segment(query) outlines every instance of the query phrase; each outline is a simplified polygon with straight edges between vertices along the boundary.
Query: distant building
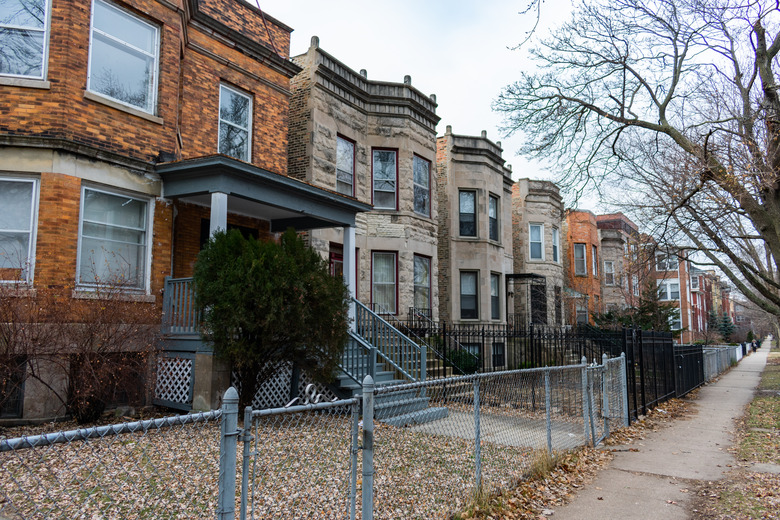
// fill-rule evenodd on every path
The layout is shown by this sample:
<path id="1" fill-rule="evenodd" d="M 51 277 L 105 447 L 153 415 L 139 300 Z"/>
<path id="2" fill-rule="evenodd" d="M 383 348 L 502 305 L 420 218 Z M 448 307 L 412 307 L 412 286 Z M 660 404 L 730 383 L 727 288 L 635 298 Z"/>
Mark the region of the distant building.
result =
<path id="1" fill-rule="evenodd" d="M 640 237 L 637 226 L 627 217 L 621 213 L 598 215 L 596 218 L 601 247 L 601 280 L 604 312 L 618 311 L 635 305 L 640 293 L 640 282 L 641 278 L 638 273 L 642 272 L 644 266 L 637 264 L 640 260 L 637 256 Z"/>
<path id="2" fill-rule="evenodd" d="M 566 285 L 570 290 L 565 302 L 567 313 L 567 320 L 568 324 L 581 323 L 592 323 L 592 315 L 603 312 L 601 292 L 600 243 L 596 216 L 592 212 L 585 210 L 567 210 L 564 223 L 564 243 L 565 275 Z"/>

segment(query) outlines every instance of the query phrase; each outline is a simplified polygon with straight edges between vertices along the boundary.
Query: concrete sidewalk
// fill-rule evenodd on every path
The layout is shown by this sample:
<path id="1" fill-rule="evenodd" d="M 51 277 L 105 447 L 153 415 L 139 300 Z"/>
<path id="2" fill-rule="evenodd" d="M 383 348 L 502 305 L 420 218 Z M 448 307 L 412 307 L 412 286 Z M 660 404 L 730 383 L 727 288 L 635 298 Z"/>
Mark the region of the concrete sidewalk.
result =
<path id="1" fill-rule="evenodd" d="M 579 493 L 571 503 L 554 511 L 554 519 L 577 520 L 633 519 L 664 520 L 688 519 L 694 494 L 687 489 L 697 481 L 720 480 L 736 461 L 727 449 L 732 445 L 736 419 L 742 417 L 746 405 L 752 400 L 754 392 L 766 363 L 769 346 L 746 358 L 717 381 L 702 388 L 695 403 L 695 415 L 675 421 L 668 427 L 646 435 L 645 439 L 630 446 L 636 452 L 617 446 L 614 460 L 596 479 Z"/>

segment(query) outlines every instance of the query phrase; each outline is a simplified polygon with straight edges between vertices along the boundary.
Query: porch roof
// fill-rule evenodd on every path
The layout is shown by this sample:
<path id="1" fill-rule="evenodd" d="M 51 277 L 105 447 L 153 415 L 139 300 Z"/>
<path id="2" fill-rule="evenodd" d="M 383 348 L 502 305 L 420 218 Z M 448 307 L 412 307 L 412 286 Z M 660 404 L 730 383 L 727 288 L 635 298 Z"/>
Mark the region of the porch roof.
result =
<path id="1" fill-rule="evenodd" d="M 211 203 L 210 193 L 218 192 L 228 194 L 228 211 L 269 221 L 273 232 L 283 231 L 289 227 L 299 230 L 332 227 L 354 226 L 356 213 L 372 210 L 372 206 L 334 192 L 221 155 L 211 156 L 159 164 L 155 168 L 163 182 L 163 197 L 190 202 L 208 207 Z"/>

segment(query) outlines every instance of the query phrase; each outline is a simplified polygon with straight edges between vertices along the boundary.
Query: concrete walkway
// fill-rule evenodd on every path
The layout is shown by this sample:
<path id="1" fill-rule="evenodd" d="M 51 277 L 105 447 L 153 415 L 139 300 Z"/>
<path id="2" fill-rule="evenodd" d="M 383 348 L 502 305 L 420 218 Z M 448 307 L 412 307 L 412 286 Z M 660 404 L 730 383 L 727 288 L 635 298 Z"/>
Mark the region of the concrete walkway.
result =
<path id="1" fill-rule="evenodd" d="M 667 520 L 687 519 L 695 496 L 689 489 L 695 481 L 711 481 L 723 478 L 735 461 L 728 449 L 732 444 L 735 421 L 743 415 L 745 407 L 751 400 L 766 363 L 769 346 L 746 358 L 716 382 L 703 387 L 695 404 L 695 416 L 674 421 L 670 426 L 646 435 L 644 440 L 627 447 L 613 447 L 617 452 L 608 469 L 600 472 L 596 480 L 583 489 L 570 504 L 555 510 L 553 518 L 567 520 L 602 520 L 606 519 L 651 520 Z M 632 453 L 628 448 L 639 450 Z"/>

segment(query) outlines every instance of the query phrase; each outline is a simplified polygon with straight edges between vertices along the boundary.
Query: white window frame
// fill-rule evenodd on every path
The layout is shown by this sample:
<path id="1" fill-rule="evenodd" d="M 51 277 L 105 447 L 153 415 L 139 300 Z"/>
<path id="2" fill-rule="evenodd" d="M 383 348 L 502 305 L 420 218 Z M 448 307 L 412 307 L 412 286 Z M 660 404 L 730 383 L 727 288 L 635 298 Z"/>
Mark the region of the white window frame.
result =
<path id="1" fill-rule="evenodd" d="M 528 240 L 529 248 L 528 252 L 529 256 L 529 260 L 534 261 L 544 261 L 545 259 L 544 228 L 544 224 L 540 223 L 529 223 L 528 232 Z M 532 241 L 532 229 L 539 227 L 539 241 Z M 533 256 L 533 244 L 539 244 L 540 254 L 539 256 Z"/>
<path id="2" fill-rule="evenodd" d="M 102 193 L 109 195 L 131 199 L 143 202 L 146 206 L 146 224 L 144 245 L 145 249 L 144 260 L 143 287 L 122 287 L 129 292 L 142 292 L 149 295 L 152 257 L 153 231 L 154 200 L 150 197 L 146 197 L 134 194 L 83 185 L 81 191 L 80 212 L 78 226 L 78 244 L 76 270 L 76 287 L 81 290 L 88 290 L 110 285 L 93 282 L 85 282 L 81 280 L 81 265 L 83 252 L 83 231 L 86 194 L 86 190 Z"/>
<path id="3" fill-rule="evenodd" d="M 157 109 L 158 87 L 160 64 L 160 27 L 106 0 L 93 0 L 90 18 L 90 35 L 87 78 L 87 91 L 104 98 L 139 111 L 154 115 Z M 152 78 L 149 94 L 150 100 L 147 107 L 141 107 L 113 97 L 107 94 L 100 92 L 92 87 L 94 36 L 96 31 L 102 36 L 124 46 L 132 52 L 137 53 L 153 58 L 154 66 L 151 72 Z M 150 53 L 134 46 L 100 29 L 95 28 L 94 23 L 95 5 L 99 3 L 117 11 L 123 15 L 132 18 L 139 23 L 147 26 L 154 31 L 154 52 Z"/>
<path id="4" fill-rule="evenodd" d="M 355 142 L 347 138 L 337 135 L 336 172 L 336 191 L 339 193 L 355 197 L 355 192 Z M 351 166 L 350 171 L 340 167 L 339 160 L 339 155 L 338 150 L 341 143 L 345 143 L 350 146 L 352 151 L 351 158 Z M 342 187 L 347 185 L 347 183 L 339 178 L 339 172 L 348 173 L 350 178 L 349 191 L 345 191 Z"/>
<path id="5" fill-rule="evenodd" d="M 632 276 L 632 294 L 635 296 L 640 296 L 639 278 L 638 275 L 634 274 Z"/>
<path id="6" fill-rule="evenodd" d="M 219 93 L 218 116 L 218 135 L 217 139 L 218 149 L 218 153 L 226 155 L 245 162 L 251 162 L 252 156 L 252 138 L 253 106 L 253 101 L 252 96 L 226 84 L 221 83 Z M 247 123 L 248 127 L 243 127 L 233 122 L 221 119 L 221 111 L 223 92 L 226 90 L 233 94 L 247 99 L 249 104 L 249 110 Z M 242 131 L 246 131 L 248 135 L 247 140 L 246 157 L 236 157 L 228 154 L 224 151 L 220 149 L 220 142 L 219 135 L 223 124 L 237 128 Z"/>
<path id="7" fill-rule="evenodd" d="M 42 28 L 31 26 L 7 24 L 5 25 L 0 23 L 0 27 L 5 29 L 29 32 L 42 33 L 41 70 L 41 75 L 14 74 L 10 73 L 0 73 L 0 76 L 14 78 L 38 80 L 45 80 L 47 75 L 50 33 L 51 5 L 51 0 L 44 0 L 44 23 Z"/>
<path id="8" fill-rule="evenodd" d="M 479 294 L 479 271 L 475 270 L 464 270 L 460 272 L 459 281 L 460 317 L 463 320 L 478 320 L 480 315 Z M 474 307 L 475 316 L 463 318 L 463 312 L 464 308 L 463 303 L 463 298 L 464 294 L 463 289 L 463 276 L 467 274 L 470 275 L 474 275 L 475 283 L 475 291 L 474 295 L 475 309 Z M 471 294 L 467 295 L 471 297 Z"/>
<path id="9" fill-rule="evenodd" d="M 585 243 L 573 243 L 574 267 L 574 272 L 575 276 L 587 276 L 587 249 Z M 582 254 L 582 258 L 578 258 L 577 251 L 581 250 Z M 580 269 L 577 262 L 582 261 Z"/>
<path id="10" fill-rule="evenodd" d="M 26 260 L 26 266 L 20 266 L 22 276 L 16 280 L 8 280 L 0 279 L 0 285 L 5 284 L 32 284 L 34 278 L 38 220 L 39 192 L 40 183 L 38 179 L 27 177 L 21 177 L 2 175 L 0 178 L 0 187 L 3 181 L 18 182 L 28 182 L 32 184 L 30 225 L 28 230 L 0 230 L 6 232 L 10 231 L 16 233 L 29 233 L 29 239 Z"/>
<path id="11" fill-rule="evenodd" d="M 413 155 L 413 209 L 415 213 L 427 217 L 431 217 L 431 172 L 432 162 L 417 155 Z M 422 164 L 427 165 L 427 186 L 417 183 L 417 170 L 418 164 Z M 418 211 L 416 193 L 418 189 L 425 191 L 427 194 L 425 207 L 422 211 Z"/>
<path id="12" fill-rule="evenodd" d="M 658 284 L 659 298 L 662 301 L 680 301 L 680 288 L 679 279 L 665 279 L 663 280 L 658 280 Z M 678 297 L 673 297 L 674 292 L 671 287 L 675 285 L 677 286 L 676 292 Z"/>
<path id="13" fill-rule="evenodd" d="M 552 227 L 551 234 L 552 232 L 552 249 L 553 259 L 552 257 L 553 262 L 560 263 L 560 232 L 558 228 Z"/>
<path id="14" fill-rule="evenodd" d="M 677 271 L 679 268 L 679 260 L 676 255 L 673 254 L 657 253 L 655 258 L 656 262 L 656 271 L 660 272 L 664 272 Z"/>
<path id="15" fill-rule="evenodd" d="M 692 290 L 697 291 L 699 290 L 699 276 L 692 276 L 691 279 L 691 286 Z"/>
<path id="16" fill-rule="evenodd" d="M 612 261 L 604 260 L 604 284 L 610 286 L 615 285 L 614 268 L 614 262 Z"/>
<path id="17" fill-rule="evenodd" d="M 500 241 L 501 234 L 500 225 L 500 200 L 498 196 L 489 193 L 488 202 L 488 239 L 496 242 Z M 490 213 L 494 211 L 495 215 L 493 217 Z M 495 237 L 493 233 L 495 227 Z"/>
<path id="18" fill-rule="evenodd" d="M 594 245 L 591 245 L 592 269 L 592 273 L 594 278 L 599 277 L 599 272 L 598 268 L 599 264 L 598 258 L 598 247 Z"/>

